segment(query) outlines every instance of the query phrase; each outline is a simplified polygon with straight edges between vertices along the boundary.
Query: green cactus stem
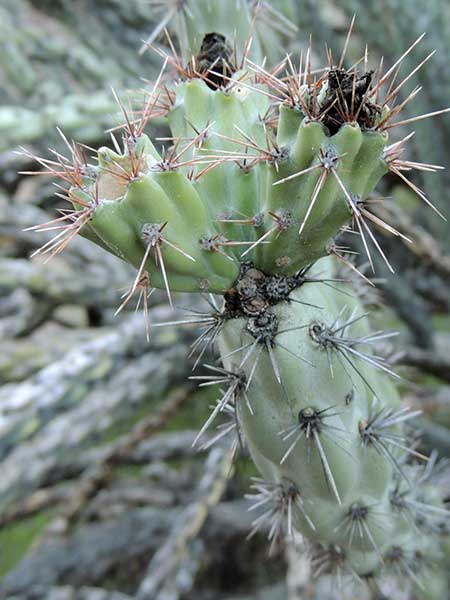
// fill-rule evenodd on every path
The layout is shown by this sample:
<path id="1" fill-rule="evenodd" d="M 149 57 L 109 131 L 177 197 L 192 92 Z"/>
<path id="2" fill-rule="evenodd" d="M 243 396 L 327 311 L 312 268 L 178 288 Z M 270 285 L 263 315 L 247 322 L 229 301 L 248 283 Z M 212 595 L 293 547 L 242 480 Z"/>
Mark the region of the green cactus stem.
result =
<path id="1" fill-rule="evenodd" d="M 372 581 L 388 569 L 418 593 L 428 572 L 425 558 L 438 548 L 449 517 L 435 485 L 424 482 L 423 468 L 416 463 L 427 460 L 409 440 L 407 425 L 419 413 L 403 406 L 394 383 L 398 377 L 378 349 L 393 333 L 370 330 L 370 321 L 360 301 L 335 274 L 335 256 L 352 267 L 338 243 L 339 232 L 352 226 L 362 239 L 370 264 L 372 247 L 390 264 L 372 229 L 373 225 L 405 237 L 371 211 L 368 197 L 382 176 L 390 171 L 409 182 L 403 172 L 414 168 L 434 170 L 438 167 L 406 161 L 401 156 L 409 136 L 391 144 L 387 132 L 397 120 L 402 105 L 396 106 L 389 87 L 401 60 L 384 73 L 343 69 L 344 56 L 317 76 L 311 71 L 309 54 L 296 72 L 288 57 L 286 76 L 254 63 L 236 55 L 221 34 L 206 31 L 198 54 L 185 63 L 178 56 L 166 55 L 157 85 L 138 112 L 128 114 L 121 105 L 124 119 L 122 146 L 99 149 L 96 163 L 90 164 L 78 146 L 67 142 L 72 158 L 39 161 L 69 184 L 68 196 L 74 210 L 42 228 L 55 227 L 59 233 L 37 253 L 54 255 L 78 232 L 136 268 L 136 277 L 119 310 L 138 292 L 146 299 L 152 287 L 166 289 L 170 302 L 172 291 L 207 292 L 224 296 L 222 305 L 211 299 L 211 310 L 184 320 L 180 324 L 199 324 L 203 329 L 193 348 L 197 365 L 217 341 L 223 366 L 207 366 L 208 374 L 195 376 L 203 384 L 226 387 L 196 440 L 207 446 L 206 431 L 221 416 L 232 417 L 212 439 L 219 440 L 228 433 L 242 437 L 262 477 L 254 483 L 255 505 L 265 510 L 255 519 L 253 533 L 267 525 L 273 550 L 283 535 L 298 529 L 319 551 L 322 563 Z M 148 120 L 165 112 L 171 132 L 170 147 L 158 150 L 144 132 Z M 174 69 L 179 80 L 170 81 L 167 70 Z M 422 191 L 408 183 L 429 204 Z"/>

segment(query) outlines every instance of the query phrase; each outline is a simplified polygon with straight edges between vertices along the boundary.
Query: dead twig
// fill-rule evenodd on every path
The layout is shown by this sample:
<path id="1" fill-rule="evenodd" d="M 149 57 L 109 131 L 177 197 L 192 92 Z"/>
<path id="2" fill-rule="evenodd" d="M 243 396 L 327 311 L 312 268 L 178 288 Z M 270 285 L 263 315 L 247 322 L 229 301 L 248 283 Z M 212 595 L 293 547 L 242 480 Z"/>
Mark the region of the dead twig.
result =
<path id="1" fill-rule="evenodd" d="M 178 389 L 167 398 L 156 414 L 149 417 L 138 423 L 130 433 L 120 439 L 118 443 L 96 464 L 91 467 L 80 480 L 79 485 L 63 513 L 66 527 L 72 525 L 88 502 L 110 481 L 113 468 L 126 460 L 126 459 L 141 442 L 162 429 L 177 412 L 188 398 L 192 387 L 186 386 Z"/>
<path id="2" fill-rule="evenodd" d="M 202 549 L 192 552 L 195 547 L 195 540 L 203 526 L 211 510 L 220 500 L 225 490 L 236 451 L 233 446 L 229 447 L 217 446 L 211 450 L 205 463 L 204 472 L 197 488 L 197 498 L 187 506 L 176 520 L 165 542 L 149 563 L 146 574 L 140 585 L 136 596 L 138 600 L 146 600 L 150 598 L 158 600 L 169 597 L 175 600 L 180 598 L 181 592 L 186 593 L 186 578 L 190 581 L 193 587 L 195 575 L 202 562 L 201 557 Z"/>

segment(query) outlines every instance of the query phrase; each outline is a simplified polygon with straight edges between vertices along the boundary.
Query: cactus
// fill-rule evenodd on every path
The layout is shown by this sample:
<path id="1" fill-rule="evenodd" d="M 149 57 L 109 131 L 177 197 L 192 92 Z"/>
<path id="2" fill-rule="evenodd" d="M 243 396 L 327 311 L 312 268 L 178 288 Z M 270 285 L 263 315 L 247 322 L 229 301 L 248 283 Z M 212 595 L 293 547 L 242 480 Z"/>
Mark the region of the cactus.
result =
<path id="1" fill-rule="evenodd" d="M 401 586 L 410 585 L 417 597 L 427 597 L 423 591 L 437 566 L 442 536 L 447 532 L 448 516 L 431 473 L 432 460 L 422 455 L 407 437 L 407 423 L 419 413 L 402 406 L 395 384 L 397 376 L 376 348 L 393 333 L 371 330 L 363 305 L 334 272 L 337 258 L 356 271 L 335 238 L 351 223 L 362 239 L 371 263 L 372 245 L 391 268 L 371 226 L 382 227 L 398 237 L 405 237 L 371 211 L 369 195 L 383 175 L 390 171 L 406 181 L 428 205 L 430 200 L 403 173 L 412 169 L 436 170 L 438 166 L 408 161 L 401 156 L 409 136 L 393 143 L 387 138 L 404 105 L 394 103 L 409 75 L 394 86 L 392 82 L 404 56 L 411 52 L 417 41 L 385 73 L 344 69 L 345 49 L 336 65 L 331 61 L 318 75 L 311 71 L 310 50 L 297 71 L 287 57 L 285 75 L 247 61 L 248 43 L 241 57 L 231 50 L 223 34 L 206 32 L 198 54 L 186 63 L 174 54 L 167 55 L 155 86 L 139 111 L 124 112 L 123 146 L 99 149 L 96 164 L 90 164 L 82 147 L 65 140 L 71 156 L 39 159 L 45 170 L 64 179 L 73 209 L 36 229 L 55 228 L 56 236 L 36 253 L 51 256 L 62 250 L 78 232 L 138 270 L 120 310 L 137 294 L 147 314 L 147 300 L 152 288 L 164 288 L 172 303 L 172 291 L 210 293 L 211 310 L 185 319 L 180 324 L 199 324 L 203 330 L 194 345 L 198 365 L 207 350 L 217 343 L 223 366 L 207 365 L 208 374 L 194 377 L 204 385 L 217 384 L 226 388 L 197 437 L 201 439 L 220 414 L 232 417 L 214 439 L 234 431 L 245 442 L 262 478 L 254 481 L 254 507 L 265 507 L 262 515 L 255 520 L 253 533 L 268 525 L 272 548 L 283 534 L 298 530 L 310 541 L 317 570 L 349 574 L 383 590 L 385 572 L 400 576 Z M 159 152 L 144 131 L 150 118 L 165 114 L 172 135 L 170 147 Z M 433 597 L 440 597 L 442 576 L 434 579 Z M 179 79 L 171 85 L 165 73 L 172 67 Z M 219 306 L 214 295 L 224 296 Z"/>

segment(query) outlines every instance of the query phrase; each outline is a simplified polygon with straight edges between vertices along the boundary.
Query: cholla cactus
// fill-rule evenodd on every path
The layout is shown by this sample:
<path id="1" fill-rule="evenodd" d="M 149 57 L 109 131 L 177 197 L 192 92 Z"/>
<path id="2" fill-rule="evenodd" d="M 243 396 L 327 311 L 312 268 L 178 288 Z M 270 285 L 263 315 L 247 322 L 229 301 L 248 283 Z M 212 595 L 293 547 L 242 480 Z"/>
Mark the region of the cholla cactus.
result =
<path id="1" fill-rule="evenodd" d="M 426 460 L 407 439 L 405 425 L 418 414 L 402 406 L 394 384 L 396 375 L 376 349 L 379 343 L 394 334 L 371 330 L 361 303 L 333 273 L 336 256 L 354 268 L 335 239 L 350 223 L 360 235 L 371 263 L 371 245 L 389 263 L 371 227 L 376 225 L 399 237 L 403 235 L 371 212 L 368 197 L 381 177 L 389 171 L 399 176 L 429 205 L 428 199 L 403 173 L 412 169 L 436 170 L 440 167 L 405 160 L 401 154 L 411 134 L 392 144 L 387 132 L 397 124 L 407 124 L 397 116 L 418 91 L 414 90 L 402 104 L 395 101 L 411 74 L 395 85 L 395 76 L 403 58 L 418 44 L 418 39 L 386 73 L 368 71 L 366 65 L 344 69 L 345 50 L 336 65 L 330 54 L 327 68 L 312 71 L 310 49 L 297 70 L 289 58 L 273 71 L 247 60 L 248 42 L 241 57 L 231 50 L 222 34 L 206 33 L 199 53 L 186 64 L 177 55 L 165 55 L 161 74 L 140 110 L 129 114 L 122 108 L 124 118 L 123 147 L 101 148 L 93 165 L 88 162 L 82 148 L 68 142 L 71 158 L 40 159 L 43 165 L 70 185 L 67 196 L 74 209 L 39 229 L 55 228 L 57 235 L 37 252 L 52 255 L 62 250 L 77 232 L 136 267 L 136 276 L 121 308 L 138 292 L 145 305 L 151 288 L 164 288 L 170 301 L 172 291 L 211 293 L 211 311 L 180 322 L 204 328 L 194 346 L 200 357 L 217 342 L 223 366 L 208 366 L 208 374 L 198 376 L 202 383 L 226 388 L 198 436 L 207 445 L 202 436 L 220 414 L 232 417 L 215 438 L 240 432 L 262 477 L 255 484 L 255 506 L 265 508 L 253 527 L 269 526 L 272 545 L 295 528 L 311 541 L 317 571 L 346 572 L 377 586 L 377 576 L 386 571 L 399 575 L 403 586 L 411 585 L 417 597 L 428 597 L 422 590 L 432 576 L 434 598 L 442 592 L 442 575 L 434 577 L 441 536 L 447 531 L 448 515 L 436 489 L 415 461 Z M 172 133 L 171 146 L 159 153 L 144 131 L 148 120 L 165 114 Z M 165 72 L 172 66 L 178 80 L 169 82 Z M 224 296 L 219 305 L 213 295 Z"/>

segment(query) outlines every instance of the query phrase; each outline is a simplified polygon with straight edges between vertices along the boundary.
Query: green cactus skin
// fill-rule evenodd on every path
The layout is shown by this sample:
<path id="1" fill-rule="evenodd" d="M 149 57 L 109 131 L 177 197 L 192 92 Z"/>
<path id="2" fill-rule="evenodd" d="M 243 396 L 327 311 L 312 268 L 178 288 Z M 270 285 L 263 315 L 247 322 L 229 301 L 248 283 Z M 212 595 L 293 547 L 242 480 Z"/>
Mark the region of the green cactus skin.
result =
<path id="1" fill-rule="evenodd" d="M 261 270 L 291 275 L 328 253 L 333 238 L 353 213 L 347 196 L 364 199 L 387 169 L 383 155 L 387 134 L 361 130 L 357 123 L 345 125 L 332 137 L 319 122 L 309 122 L 293 109 L 283 108 L 280 117 L 280 134 L 264 160 L 253 152 L 248 157 L 257 163 L 246 169 L 244 151 L 245 135 L 263 149 L 267 146 L 265 125 L 262 118 L 269 108 L 267 96 L 241 82 L 242 73 L 237 71 L 226 90 L 213 90 L 201 80 L 196 79 L 179 84 L 168 119 L 174 138 L 185 139 L 194 131 L 205 132 L 199 149 L 193 146 L 181 154 L 183 163 L 209 161 L 229 154 L 237 161 L 223 161 L 196 181 L 189 178 L 188 166 L 179 166 L 160 156 L 146 136 L 142 135 L 120 155 L 107 149 L 99 150 L 99 171 L 95 183 L 91 184 L 91 195 L 97 194 L 98 200 L 86 233 L 93 241 L 99 239 L 116 255 L 138 267 L 146 250 L 141 230 L 146 223 L 167 224 L 161 249 L 171 289 L 175 291 L 205 291 L 223 293 L 232 286 L 238 275 L 240 257 L 246 255 Z M 155 266 L 155 257 L 149 257 L 145 264 L 154 287 L 164 286 L 164 275 Z M 139 172 L 125 180 L 122 173 L 131 167 L 133 161 L 139 163 Z M 253 226 L 234 223 L 244 216 L 259 221 Z M 287 137 L 286 132 L 294 121 L 297 129 Z M 177 250 L 172 246 L 177 240 L 184 240 Z"/>
<path id="2" fill-rule="evenodd" d="M 417 597 L 429 597 L 417 591 L 430 576 L 427 558 L 436 554 L 449 521 L 437 488 L 414 462 L 422 456 L 407 442 L 405 424 L 418 413 L 403 407 L 394 383 L 396 375 L 377 353 L 376 345 L 391 335 L 372 331 L 359 299 L 334 277 L 334 263 L 328 254 L 338 254 L 334 239 L 351 219 L 367 245 L 364 233 L 379 247 L 362 215 L 374 218 L 364 205 L 368 195 L 397 159 L 398 144 L 390 145 L 382 124 L 390 121 L 389 107 L 369 101 L 371 75 L 356 76 L 336 68 L 318 82 L 308 83 L 309 75 L 291 77 L 292 90 L 285 94 L 286 82 L 262 70 L 255 79 L 237 63 L 224 74 L 211 71 L 218 62 L 213 58 L 198 74 L 193 74 L 194 59 L 181 73 L 183 77 L 177 85 L 154 92 L 150 100 L 163 96 L 174 144 L 170 151 L 159 152 L 144 132 L 148 103 L 137 126 L 127 117 L 123 151 L 101 148 L 95 169 L 84 163 L 73 148 L 73 165 L 62 164 L 64 179 L 73 185 L 69 193 L 74 209 L 65 236 L 43 247 L 43 252 L 56 253 L 78 232 L 138 269 L 126 303 L 141 284 L 177 291 L 218 293 L 224 296 L 224 306 L 190 321 L 206 326 L 196 345 L 202 353 L 217 340 L 223 368 L 209 367 L 220 375 L 197 378 L 228 385 L 198 438 L 220 413 L 234 412 L 242 436 L 263 479 L 255 483 L 255 504 L 268 509 L 255 523 L 254 532 L 266 521 L 273 548 L 284 530 L 282 516 L 288 516 L 287 533 L 296 527 L 319 551 L 319 559 L 332 572 L 341 570 L 372 581 L 387 572 L 410 580 Z M 353 105 L 343 114 L 329 116 L 336 100 Z M 350 97 L 335 91 L 350 81 Z M 230 59 L 224 41 L 218 35 L 215 40 Z M 273 96 L 282 93 L 274 111 Z"/>
<path id="3" fill-rule="evenodd" d="M 290 517 L 293 526 L 308 539 L 322 547 L 336 549 L 347 573 L 383 580 L 389 572 L 410 579 L 416 595 L 421 598 L 436 597 L 445 585 L 439 570 L 442 554 L 438 547 L 448 534 L 449 514 L 436 487 L 431 480 L 431 464 L 424 468 L 405 464 L 405 456 L 417 454 L 404 443 L 404 423 L 418 414 L 403 407 L 387 367 L 371 350 L 372 341 L 381 340 L 386 333 L 371 333 L 363 307 L 357 297 L 349 297 L 343 285 L 330 290 L 325 282 L 303 283 L 270 309 L 277 319 L 277 334 L 270 326 L 270 352 L 267 342 L 248 347 L 256 340 L 249 331 L 249 318 L 234 318 L 226 322 L 219 336 L 219 347 L 224 367 L 231 372 L 241 372 L 242 380 L 251 384 L 236 400 L 239 423 L 252 458 L 263 478 L 255 487 L 267 491 L 266 505 L 271 500 L 276 507 L 291 502 Z M 334 325 L 337 340 L 351 340 L 351 345 L 335 343 L 331 350 L 320 346 L 316 324 Z M 317 277 L 330 273 L 330 258 L 317 262 Z M 373 444 L 366 435 L 374 415 L 378 415 L 378 427 L 375 420 Z M 359 357 L 352 355 L 348 348 L 361 352 Z M 261 493 L 255 496 L 255 504 L 261 503 Z"/>
<path id="4" fill-rule="evenodd" d="M 395 412 L 400 408 L 400 400 L 394 386 L 384 374 L 374 372 L 369 343 L 353 346 L 367 355 L 367 360 L 354 359 L 345 349 L 327 351 L 314 340 L 313 327 L 324 322 L 331 324 L 341 315 L 341 323 L 355 321 L 346 328 L 346 336 L 352 339 L 371 339 L 368 326 L 356 300 L 345 296 L 341 291 L 331 291 L 319 283 L 308 283 L 290 293 L 287 301 L 275 305 L 272 310 L 278 321 L 278 333 L 274 338 L 271 352 L 256 347 L 248 357 L 248 344 L 254 342 L 244 318 L 227 320 L 219 339 L 220 352 L 227 371 L 243 370 L 247 381 L 251 376 L 251 383 L 246 393 L 249 401 L 238 404 L 241 427 L 253 458 L 265 479 L 294 483 L 301 495 L 308 520 L 299 512 L 294 514 L 296 525 L 308 538 L 343 546 L 348 545 L 349 528 L 344 523 L 347 511 L 360 505 L 368 509 L 367 523 L 373 522 L 370 534 L 353 540 L 352 549 L 374 554 L 374 545 L 380 548 L 391 540 L 395 524 L 395 515 L 390 516 L 389 496 L 394 468 L 374 447 L 365 445 L 360 431 L 361 423 L 368 421 L 375 401 Z M 300 440 L 295 443 L 302 430 L 299 426 L 300 414 L 307 424 L 312 409 L 320 415 L 317 430 L 313 422 L 309 436 L 305 428 Z M 389 428 L 389 434 L 399 435 L 402 429 L 395 425 Z M 385 445 L 394 458 L 398 456 L 397 447 Z M 343 308 L 349 311 L 343 318 Z"/>

